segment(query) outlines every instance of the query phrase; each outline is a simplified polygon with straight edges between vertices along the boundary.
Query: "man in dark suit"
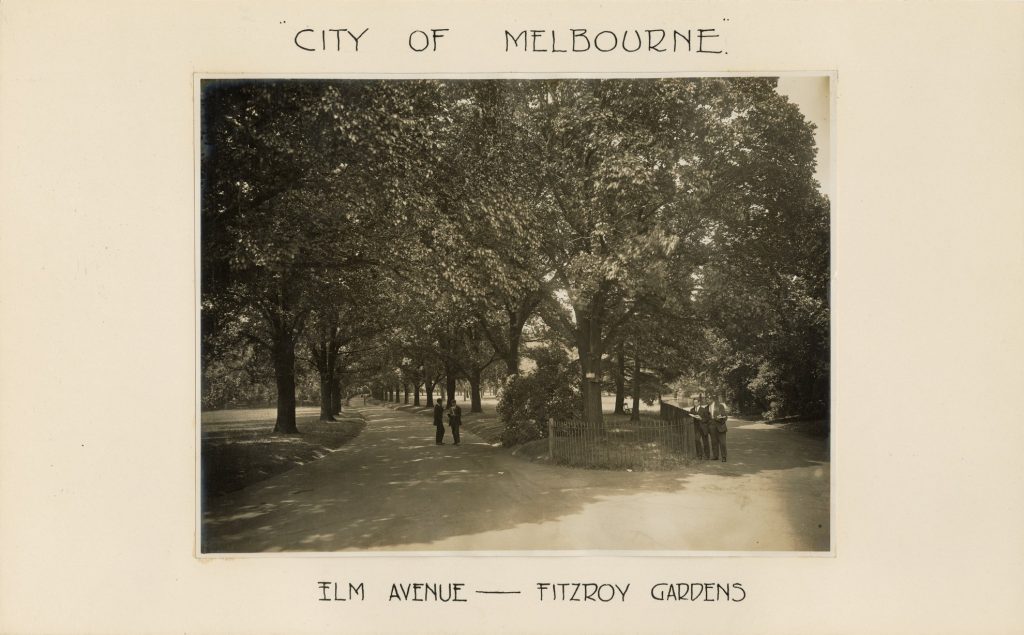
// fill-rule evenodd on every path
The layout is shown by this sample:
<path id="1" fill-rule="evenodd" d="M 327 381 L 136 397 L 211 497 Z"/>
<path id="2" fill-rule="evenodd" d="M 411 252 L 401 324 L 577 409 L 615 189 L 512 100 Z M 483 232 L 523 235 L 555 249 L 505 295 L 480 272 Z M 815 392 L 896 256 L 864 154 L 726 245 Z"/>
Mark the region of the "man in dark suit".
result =
<path id="1" fill-rule="evenodd" d="M 460 445 L 461 407 L 457 405 L 455 399 L 451 399 L 448 410 L 449 416 L 449 422 L 454 440 L 454 445 Z"/>
<path id="2" fill-rule="evenodd" d="M 695 439 L 697 458 L 703 460 L 710 458 L 710 449 L 709 428 L 708 424 L 710 417 L 708 406 L 704 404 L 704 400 L 702 396 L 698 396 L 690 412 L 694 419 Z"/>
<path id="3" fill-rule="evenodd" d="M 713 395 L 711 404 L 708 407 L 710 418 L 709 427 L 713 460 L 717 460 L 720 456 L 722 463 L 727 461 L 726 435 L 727 431 L 727 420 L 728 410 L 726 406 L 719 401 L 718 395 Z"/>
<path id="4" fill-rule="evenodd" d="M 433 422 L 436 428 L 435 443 L 438 445 L 442 445 L 445 432 L 443 417 L 444 419 L 444 409 L 442 405 L 442 400 L 438 398 L 433 408 Z"/>

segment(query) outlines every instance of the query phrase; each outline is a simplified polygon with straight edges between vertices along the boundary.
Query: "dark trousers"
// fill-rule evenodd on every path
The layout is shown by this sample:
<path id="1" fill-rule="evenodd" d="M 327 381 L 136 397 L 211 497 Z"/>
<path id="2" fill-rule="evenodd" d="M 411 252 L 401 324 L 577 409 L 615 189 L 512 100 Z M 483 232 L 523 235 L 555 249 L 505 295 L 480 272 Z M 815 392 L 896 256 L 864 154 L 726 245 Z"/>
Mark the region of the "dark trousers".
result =
<path id="1" fill-rule="evenodd" d="M 444 433 L 445 435 L 445 429 L 443 424 L 435 426 L 436 430 L 435 441 L 437 445 L 443 443 Z"/>
<path id="2" fill-rule="evenodd" d="M 699 421 L 694 423 L 695 438 L 695 442 L 697 458 L 704 459 L 710 457 L 710 444 L 708 436 L 708 425 Z"/>
<path id="3" fill-rule="evenodd" d="M 451 429 L 454 440 L 454 442 L 456 445 L 460 444 L 460 425 L 451 426 Z"/>
<path id="4" fill-rule="evenodd" d="M 721 458 L 722 461 L 726 460 L 727 449 L 726 446 L 726 436 L 727 432 L 722 432 L 718 431 L 717 426 L 713 424 L 710 427 L 711 447 L 714 461 Z"/>

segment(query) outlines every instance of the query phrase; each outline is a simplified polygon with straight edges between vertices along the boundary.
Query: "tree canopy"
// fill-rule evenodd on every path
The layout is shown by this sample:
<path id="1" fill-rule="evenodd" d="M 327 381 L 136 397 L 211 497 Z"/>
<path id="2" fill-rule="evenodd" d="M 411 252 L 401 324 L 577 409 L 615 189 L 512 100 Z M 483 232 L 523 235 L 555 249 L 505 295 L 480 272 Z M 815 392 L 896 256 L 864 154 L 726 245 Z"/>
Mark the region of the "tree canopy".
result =
<path id="1" fill-rule="evenodd" d="M 657 79 L 204 81 L 202 99 L 201 240 L 204 397 L 222 394 L 230 368 L 261 366 L 275 379 L 279 432 L 295 432 L 296 377 L 318 374 L 323 418 L 336 414 L 344 387 L 370 386 L 381 397 L 424 388 L 429 398 L 441 378 L 450 399 L 458 380 L 471 385 L 476 410 L 483 378 L 491 367 L 510 377 L 522 371 L 525 329 L 532 328 L 573 359 L 583 416 L 591 425 L 602 425 L 601 391 L 631 383 L 635 399 L 659 394 L 665 384 L 685 375 L 746 405 L 779 414 L 827 411 L 829 364 L 829 205 L 814 179 L 814 132 L 797 107 L 776 91 L 774 78 L 661 78 Z"/>

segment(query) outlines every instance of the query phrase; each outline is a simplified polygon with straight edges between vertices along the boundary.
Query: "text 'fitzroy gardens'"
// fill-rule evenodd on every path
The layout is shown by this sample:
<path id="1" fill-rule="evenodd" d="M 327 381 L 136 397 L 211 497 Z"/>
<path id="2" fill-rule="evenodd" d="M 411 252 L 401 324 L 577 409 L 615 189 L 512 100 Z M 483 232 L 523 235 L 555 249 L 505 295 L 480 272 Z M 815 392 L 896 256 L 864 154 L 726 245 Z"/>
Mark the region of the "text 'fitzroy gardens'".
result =
<path id="1" fill-rule="evenodd" d="M 726 54 L 723 35 L 718 27 L 703 27 L 651 28 L 600 28 L 578 27 L 559 29 L 518 28 L 506 29 L 495 41 L 505 53 L 596 54 L 615 52 L 661 54 L 665 53 Z M 314 53 L 357 53 L 371 49 L 375 38 L 370 27 L 334 26 L 328 27 L 303 26 L 291 31 L 293 45 L 303 51 Z M 458 36 L 452 28 L 432 26 L 411 30 L 403 39 L 410 52 L 424 53 L 448 50 L 458 45 Z M 377 41 L 396 42 L 393 33 L 380 37 Z"/>

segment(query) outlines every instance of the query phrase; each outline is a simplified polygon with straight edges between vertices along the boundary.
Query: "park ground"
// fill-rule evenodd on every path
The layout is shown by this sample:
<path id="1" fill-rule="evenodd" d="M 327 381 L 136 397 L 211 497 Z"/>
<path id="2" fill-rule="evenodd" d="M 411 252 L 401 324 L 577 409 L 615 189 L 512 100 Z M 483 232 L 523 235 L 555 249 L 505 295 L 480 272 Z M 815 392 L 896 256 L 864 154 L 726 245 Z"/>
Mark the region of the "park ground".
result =
<path id="1" fill-rule="evenodd" d="M 213 470 L 206 450 L 240 433 L 251 441 L 263 439 L 263 454 L 254 442 L 251 456 L 276 456 L 282 460 L 256 461 L 268 474 L 216 481 L 234 486 L 205 487 L 202 515 L 202 550 L 211 553 L 373 550 L 429 551 L 590 550 L 775 551 L 828 551 L 830 526 L 830 479 L 828 438 L 788 426 L 736 419 L 730 421 L 728 463 L 700 461 L 678 470 L 658 472 L 583 470 L 547 464 L 523 452 L 515 453 L 497 444 L 498 425 L 489 399 L 482 414 L 467 415 L 461 445 L 434 445 L 434 428 L 425 409 L 390 404 L 366 403 L 357 398 L 339 423 L 316 424 L 316 409 L 300 410 L 299 430 L 316 431 L 298 438 L 272 436 L 273 409 L 202 413 L 204 465 Z M 296 443 L 311 446 L 296 451 Z M 286 447 L 299 458 L 290 459 Z"/>

